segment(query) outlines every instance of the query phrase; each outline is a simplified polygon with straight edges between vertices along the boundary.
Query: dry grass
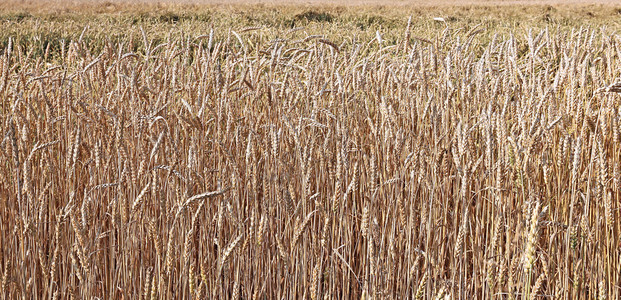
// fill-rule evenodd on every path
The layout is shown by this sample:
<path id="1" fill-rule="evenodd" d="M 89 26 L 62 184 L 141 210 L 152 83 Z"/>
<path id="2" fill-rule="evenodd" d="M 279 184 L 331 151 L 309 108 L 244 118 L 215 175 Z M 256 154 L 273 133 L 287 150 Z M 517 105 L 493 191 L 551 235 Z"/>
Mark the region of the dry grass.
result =
<path id="1" fill-rule="evenodd" d="M 511 34 L 483 26 L 461 27 L 440 23 L 420 35 L 416 23 L 386 32 L 373 28 L 358 36 L 344 30 L 325 33 L 311 25 L 303 29 L 216 27 L 204 34 L 172 32 L 160 40 L 148 29 L 135 36 L 93 40 L 86 29 L 78 38 L 63 42 L 61 48 L 45 50 L 8 38 L 0 54 L 0 293 L 6 299 L 83 298 L 121 299 L 222 298 L 266 299 L 320 298 L 477 298 L 528 299 L 550 297 L 614 299 L 621 298 L 619 201 L 621 194 L 620 98 L 615 81 L 621 73 L 621 37 L 606 28 L 538 29 Z"/>

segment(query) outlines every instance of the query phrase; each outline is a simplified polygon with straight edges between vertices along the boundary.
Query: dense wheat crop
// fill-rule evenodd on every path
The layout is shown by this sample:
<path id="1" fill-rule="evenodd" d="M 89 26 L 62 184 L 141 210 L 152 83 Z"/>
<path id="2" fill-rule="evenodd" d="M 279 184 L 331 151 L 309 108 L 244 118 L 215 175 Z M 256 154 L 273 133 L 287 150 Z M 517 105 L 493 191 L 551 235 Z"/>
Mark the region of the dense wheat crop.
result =
<path id="1" fill-rule="evenodd" d="M 621 37 L 606 28 L 544 29 L 494 33 L 493 28 L 441 26 L 423 38 L 408 22 L 394 39 L 385 39 L 381 30 L 360 37 L 343 30 L 336 38 L 299 28 L 288 31 L 270 28 L 215 28 L 201 34 L 175 33 L 155 41 L 146 29 L 138 39 L 99 40 L 100 48 L 81 38 L 64 42 L 60 48 L 43 50 L 10 40 L 0 50 L 0 295 L 7 299 L 191 299 L 296 299 L 384 299 L 477 298 L 528 299 L 547 297 L 614 299 L 621 298 L 619 200 L 621 196 L 620 88 L 613 83 L 621 73 Z"/>

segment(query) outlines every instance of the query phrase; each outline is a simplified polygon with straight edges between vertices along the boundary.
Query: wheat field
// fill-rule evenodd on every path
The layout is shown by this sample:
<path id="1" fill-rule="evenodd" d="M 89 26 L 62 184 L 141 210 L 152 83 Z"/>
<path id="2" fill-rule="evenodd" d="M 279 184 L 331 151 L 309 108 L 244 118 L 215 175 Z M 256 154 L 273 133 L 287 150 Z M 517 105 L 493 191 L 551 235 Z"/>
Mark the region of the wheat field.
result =
<path id="1" fill-rule="evenodd" d="M 347 31 L 348 22 L 321 23 L 321 14 L 304 24 L 238 26 L 235 22 L 213 25 L 190 20 L 187 27 L 172 29 L 158 23 L 134 25 L 129 32 L 110 32 L 94 23 L 68 38 L 27 35 L 26 29 L 47 24 L 11 21 L 20 31 L 0 34 L 0 293 L 2 299 L 566 299 L 617 299 L 621 297 L 620 181 L 621 71 L 621 36 L 605 26 L 536 26 L 502 30 L 488 25 L 456 24 L 444 18 L 428 19 L 423 31 L 418 17 L 402 18 L 391 28 L 380 22 Z M 82 23 L 60 20 L 68 29 Z"/>

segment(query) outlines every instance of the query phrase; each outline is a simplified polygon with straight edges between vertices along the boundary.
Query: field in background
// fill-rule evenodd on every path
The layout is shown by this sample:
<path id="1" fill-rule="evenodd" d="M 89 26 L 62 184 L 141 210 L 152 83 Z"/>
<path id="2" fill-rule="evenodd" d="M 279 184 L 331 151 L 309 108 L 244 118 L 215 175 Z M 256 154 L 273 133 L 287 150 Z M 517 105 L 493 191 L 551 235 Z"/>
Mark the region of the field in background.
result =
<path id="1" fill-rule="evenodd" d="M 78 4 L 62 1 L 57 5 L 45 5 L 35 1 L 0 3 L 0 46 L 6 47 L 10 36 L 14 43 L 27 47 L 36 55 L 59 53 L 63 41 L 67 47 L 69 41 L 81 38 L 92 51 L 100 51 L 106 43 L 132 42 L 132 51 L 140 50 L 142 37 L 141 27 L 155 43 L 161 43 L 171 35 L 193 37 L 208 34 L 211 28 L 216 28 L 218 34 L 247 27 L 262 26 L 261 34 L 266 39 L 280 38 L 289 29 L 303 26 L 307 35 L 321 34 L 338 43 L 351 44 L 354 38 L 363 41 L 370 41 L 379 30 L 387 44 L 394 44 L 401 37 L 410 15 L 412 35 L 425 38 L 434 38 L 447 26 L 455 31 L 466 31 L 476 26 L 484 31 L 478 34 L 479 40 L 485 45 L 494 34 L 504 35 L 513 34 L 521 37 L 529 31 L 545 29 L 569 31 L 587 27 L 594 29 L 603 27 L 612 32 L 621 28 L 621 6 L 607 5 L 574 5 L 554 6 L 546 5 L 486 6 L 474 6 L 456 7 L 443 5 L 432 7 L 421 5 L 395 7 L 367 5 L 353 7 L 341 6 L 326 6 L 222 5 L 205 6 L 186 4 L 157 4 L 145 5 L 95 1 Z M 435 21 L 437 17 L 443 18 L 446 22 Z"/>
<path id="2" fill-rule="evenodd" d="M 275 6 L 313 6 L 317 7 L 336 6 L 350 7 L 369 6 L 381 6 L 391 8 L 416 7 L 422 7 L 426 8 L 443 6 L 444 7 L 484 6 L 514 6 L 525 5 L 530 6 L 557 5 L 593 5 L 618 6 L 617 2 L 613 0 L 466 0 L 462 1 L 450 0 L 357 0 L 350 1 L 336 0 L 282 0 L 278 1 L 274 0 L 167 0 L 163 1 L 155 0 L 84 0 L 78 1 L 56 0 L 5 0 L 5 6 L 10 7 L 45 7 L 45 9 L 51 9 L 72 7 L 99 6 L 113 4 L 125 7 L 128 5 L 178 5 L 217 6 L 254 6 L 258 5 Z"/>
<path id="3" fill-rule="evenodd" d="M 321 6 L 133 4 L 106 3 L 64 4 L 54 8 L 36 2 L 0 3 L 0 297 L 8 299 L 205 299 L 289 299 L 293 298 L 330 299 L 468 299 L 621 298 L 621 213 L 621 108 L 621 35 L 621 5 L 532 5 L 460 6 Z"/>

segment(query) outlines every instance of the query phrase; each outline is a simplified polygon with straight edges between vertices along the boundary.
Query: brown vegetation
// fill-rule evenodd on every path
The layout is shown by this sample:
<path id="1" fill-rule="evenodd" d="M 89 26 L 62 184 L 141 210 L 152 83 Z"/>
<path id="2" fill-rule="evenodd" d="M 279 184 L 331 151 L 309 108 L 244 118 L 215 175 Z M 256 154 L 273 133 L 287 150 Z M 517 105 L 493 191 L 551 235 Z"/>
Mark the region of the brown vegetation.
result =
<path id="1" fill-rule="evenodd" d="M 32 47 L 9 39 L 0 56 L 0 295 L 8 299 L 79 298 L 125 299 L 228 298 L 260 299 L 323 298 L 524 298 L 559 297 L 613 299 L 621 297 L 619 201 L 621 194 L 620 97 L 614 80 L 620 75 L 620 37 L 604 29 L 530 30 L 522 35 L 484 33 L 482 27 L 456 29 L 437 20 L 441 28 L 425 39 L 408 23 L 394 42 L 378 30 L 365 40 L 342 31 L 338 40 L 302 28 L 279 32 L 273 39 L 264 27 L 215 29 L 203 35 L 171 34 L 156 43 L 145 30 L 138 39 L 100 40 L 101 49 L 85 42 L 87 32 L 55 49 Z"/>

